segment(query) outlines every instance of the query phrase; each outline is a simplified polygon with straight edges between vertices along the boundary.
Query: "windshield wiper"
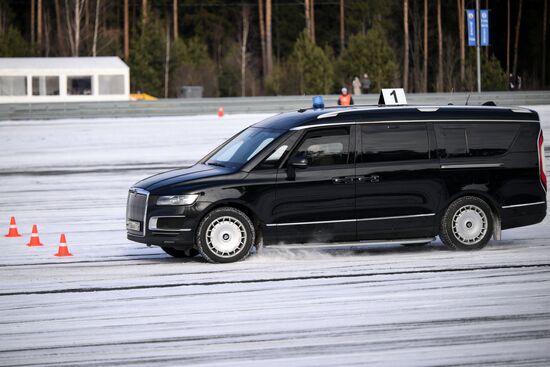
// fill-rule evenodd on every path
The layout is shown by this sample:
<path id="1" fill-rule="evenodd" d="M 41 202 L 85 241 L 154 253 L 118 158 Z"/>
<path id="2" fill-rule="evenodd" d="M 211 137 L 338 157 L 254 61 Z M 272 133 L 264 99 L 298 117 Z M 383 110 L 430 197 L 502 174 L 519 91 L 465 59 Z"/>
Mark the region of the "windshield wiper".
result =
<path id="1" fill-rule="evenodd" d="M 221 167 L 226 167 L 225 165 L 220 163 L 214 162 L 208 162 L 207 164 L 209 165 Z"/>

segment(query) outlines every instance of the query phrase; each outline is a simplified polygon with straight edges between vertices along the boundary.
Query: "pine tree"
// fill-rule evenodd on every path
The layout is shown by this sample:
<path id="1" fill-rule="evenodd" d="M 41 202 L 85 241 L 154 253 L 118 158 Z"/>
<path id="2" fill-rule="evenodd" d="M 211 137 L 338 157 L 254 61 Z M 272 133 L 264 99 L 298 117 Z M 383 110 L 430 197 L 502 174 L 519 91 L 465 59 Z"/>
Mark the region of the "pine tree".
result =
<path id="1" fill-rule="evenodd" d="M 393 87 L 397 81 L 399 69 L 394 51 L 390 46 L 385 34 L 380 28 L 373 28 L 364 35 L 359 33 L 350 37 L 347 48 L 339 58 L 338 65 L 340 81 L 344 83 L 348 83 L 355 77 L 367 72 L 372 83 L 371 87 L 371 91 L 376 92 L 383 88 Z"/>
<path id="2" fill-rule="evenodd" d="M 290 64 L 295 68 L 299 81 L 300 94 L 328 94 L 332 85 L 333 71 L 332 64 L 322 48 L 315 45 L 305 29 L 298 38 L 294 46 L 293 51 L 290 57 Z"/>

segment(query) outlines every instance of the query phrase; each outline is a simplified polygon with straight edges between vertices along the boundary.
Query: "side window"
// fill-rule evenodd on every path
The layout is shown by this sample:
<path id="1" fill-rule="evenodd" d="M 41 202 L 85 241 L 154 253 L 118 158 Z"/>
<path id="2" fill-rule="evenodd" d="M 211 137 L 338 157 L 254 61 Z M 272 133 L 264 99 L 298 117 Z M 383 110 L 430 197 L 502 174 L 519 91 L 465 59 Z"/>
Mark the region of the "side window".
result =
<path id="1" fill-rule="evenodd" d="M 469 152 L 467 130 L 463 128 L 443 127 L 445 128 L 438 129 L 437 140 L 443 144 L 439 146 L 442 156 L 448 158 L 459 157 L 463 157 L 468 156 Z"/>
<path id="2" fill-rule="evenodd" d="M 426 125 L 422 123 L 407 123 L 397 124 L 393 123 L 391 124 L 365 124 L 361 125 L 361 132 L 362 152 L 359 161 L 363 163 L 372 162 L 377 162 L 400 161 L 425 159 L 429 159 L 429 146 Z"/>
<path id="3" fill-rule="evenodd" d="M 339 127 L 337 128 L 321 129 L 309 132 L 299 146 L 294 155 L 300 157 L 305 157 L 308 161 L 308 166 L 325 166 L 347 164 L 351 162 L 349 149 L 350 131 L 349 127 Z"/>
<path id="4" fill-rule="evenodd" d="M 468 132 L 468 139 L 470 156 L 475 156 L 480 157 L 501 155 L 506 153 L 510 147 L 519 129 L 519 125 L 516 123 L 479 123 L 481 124 L 472 125 L 467 128 Z"/>
<path id="5" fill-rule="evenodd" d="M 436 127 L 436 133 L 438 149 L 442 158 L 479 157 L 496 156 L 506 153 L 514 139 L 519 129 L 519 125 L 515 123 L 481 123 L 462 125 L 463 126 L 441 124 Z"/>
<path id="6" fill-rule="evenodd" d="M 92 95 L 92 76 L 67 76 L 67 95 Z"/>
<path id="7" fill-rule="evenodd" d="M 32 94 L 36 96 L 41 95 L 59 95 L 59 76 L 32 76 Z"/>

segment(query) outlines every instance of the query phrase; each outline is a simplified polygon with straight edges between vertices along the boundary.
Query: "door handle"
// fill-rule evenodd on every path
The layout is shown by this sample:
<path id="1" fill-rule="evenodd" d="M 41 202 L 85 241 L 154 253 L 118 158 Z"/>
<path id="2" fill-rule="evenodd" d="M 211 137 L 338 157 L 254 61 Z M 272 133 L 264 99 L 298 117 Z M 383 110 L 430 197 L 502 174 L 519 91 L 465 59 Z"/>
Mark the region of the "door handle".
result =
<path id="1" fill-rule="evenodd" d="M 373 183 L 377 183 L 381 180 L 380 179 L 378 175 L 372 175 L 370 176 L 361 176 L 357 177 L 357 181 L 361 183 L 368 182 Z"/>
<path id="2" fill-rule="evenodd" d="M 331 179 L 334 184 L 345 184 L 353 182 L 354 178 L 355 177 L 335 177 Z"/>

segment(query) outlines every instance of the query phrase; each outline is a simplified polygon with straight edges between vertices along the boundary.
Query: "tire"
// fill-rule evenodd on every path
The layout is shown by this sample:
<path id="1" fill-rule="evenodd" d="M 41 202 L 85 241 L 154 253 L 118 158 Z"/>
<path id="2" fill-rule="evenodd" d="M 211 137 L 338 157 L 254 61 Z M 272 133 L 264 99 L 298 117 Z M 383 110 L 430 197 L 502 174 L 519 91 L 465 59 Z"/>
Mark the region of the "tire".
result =
<path id="1" fill-rule="evenodd" d="M 449 248 L 455 250 L 478 250 L 486 246 L 490 239 L 493 233 L 493 221 L 491 208 L 485 201 L 477 197 L 470 196 L 466 196 L 453 201 L 446 210 L 441 221 L 440 230 L 440 237 L 443 243 Z"/>
<path id="2" fill-rule="evenodd" d="M 247 215 L 238 209 L 230 207 L 223 207 L 214 210 L 205 216 L 199 225 L 197 233 L 197 247 L 203 258 L 212 263 L 230 263 L 242 260 L 248 256 L 253 245 L 256 239 L 255 229 L 253 223 Z"/>
<path id="3" fill-rule="evenodd" d="M 196 256 L 200 253 L 194 248 L 193 248 L 186 250 L 181 250 L 170 247 L 161 247 L 163 251 L 175 258 L 191 258 Z"/>

